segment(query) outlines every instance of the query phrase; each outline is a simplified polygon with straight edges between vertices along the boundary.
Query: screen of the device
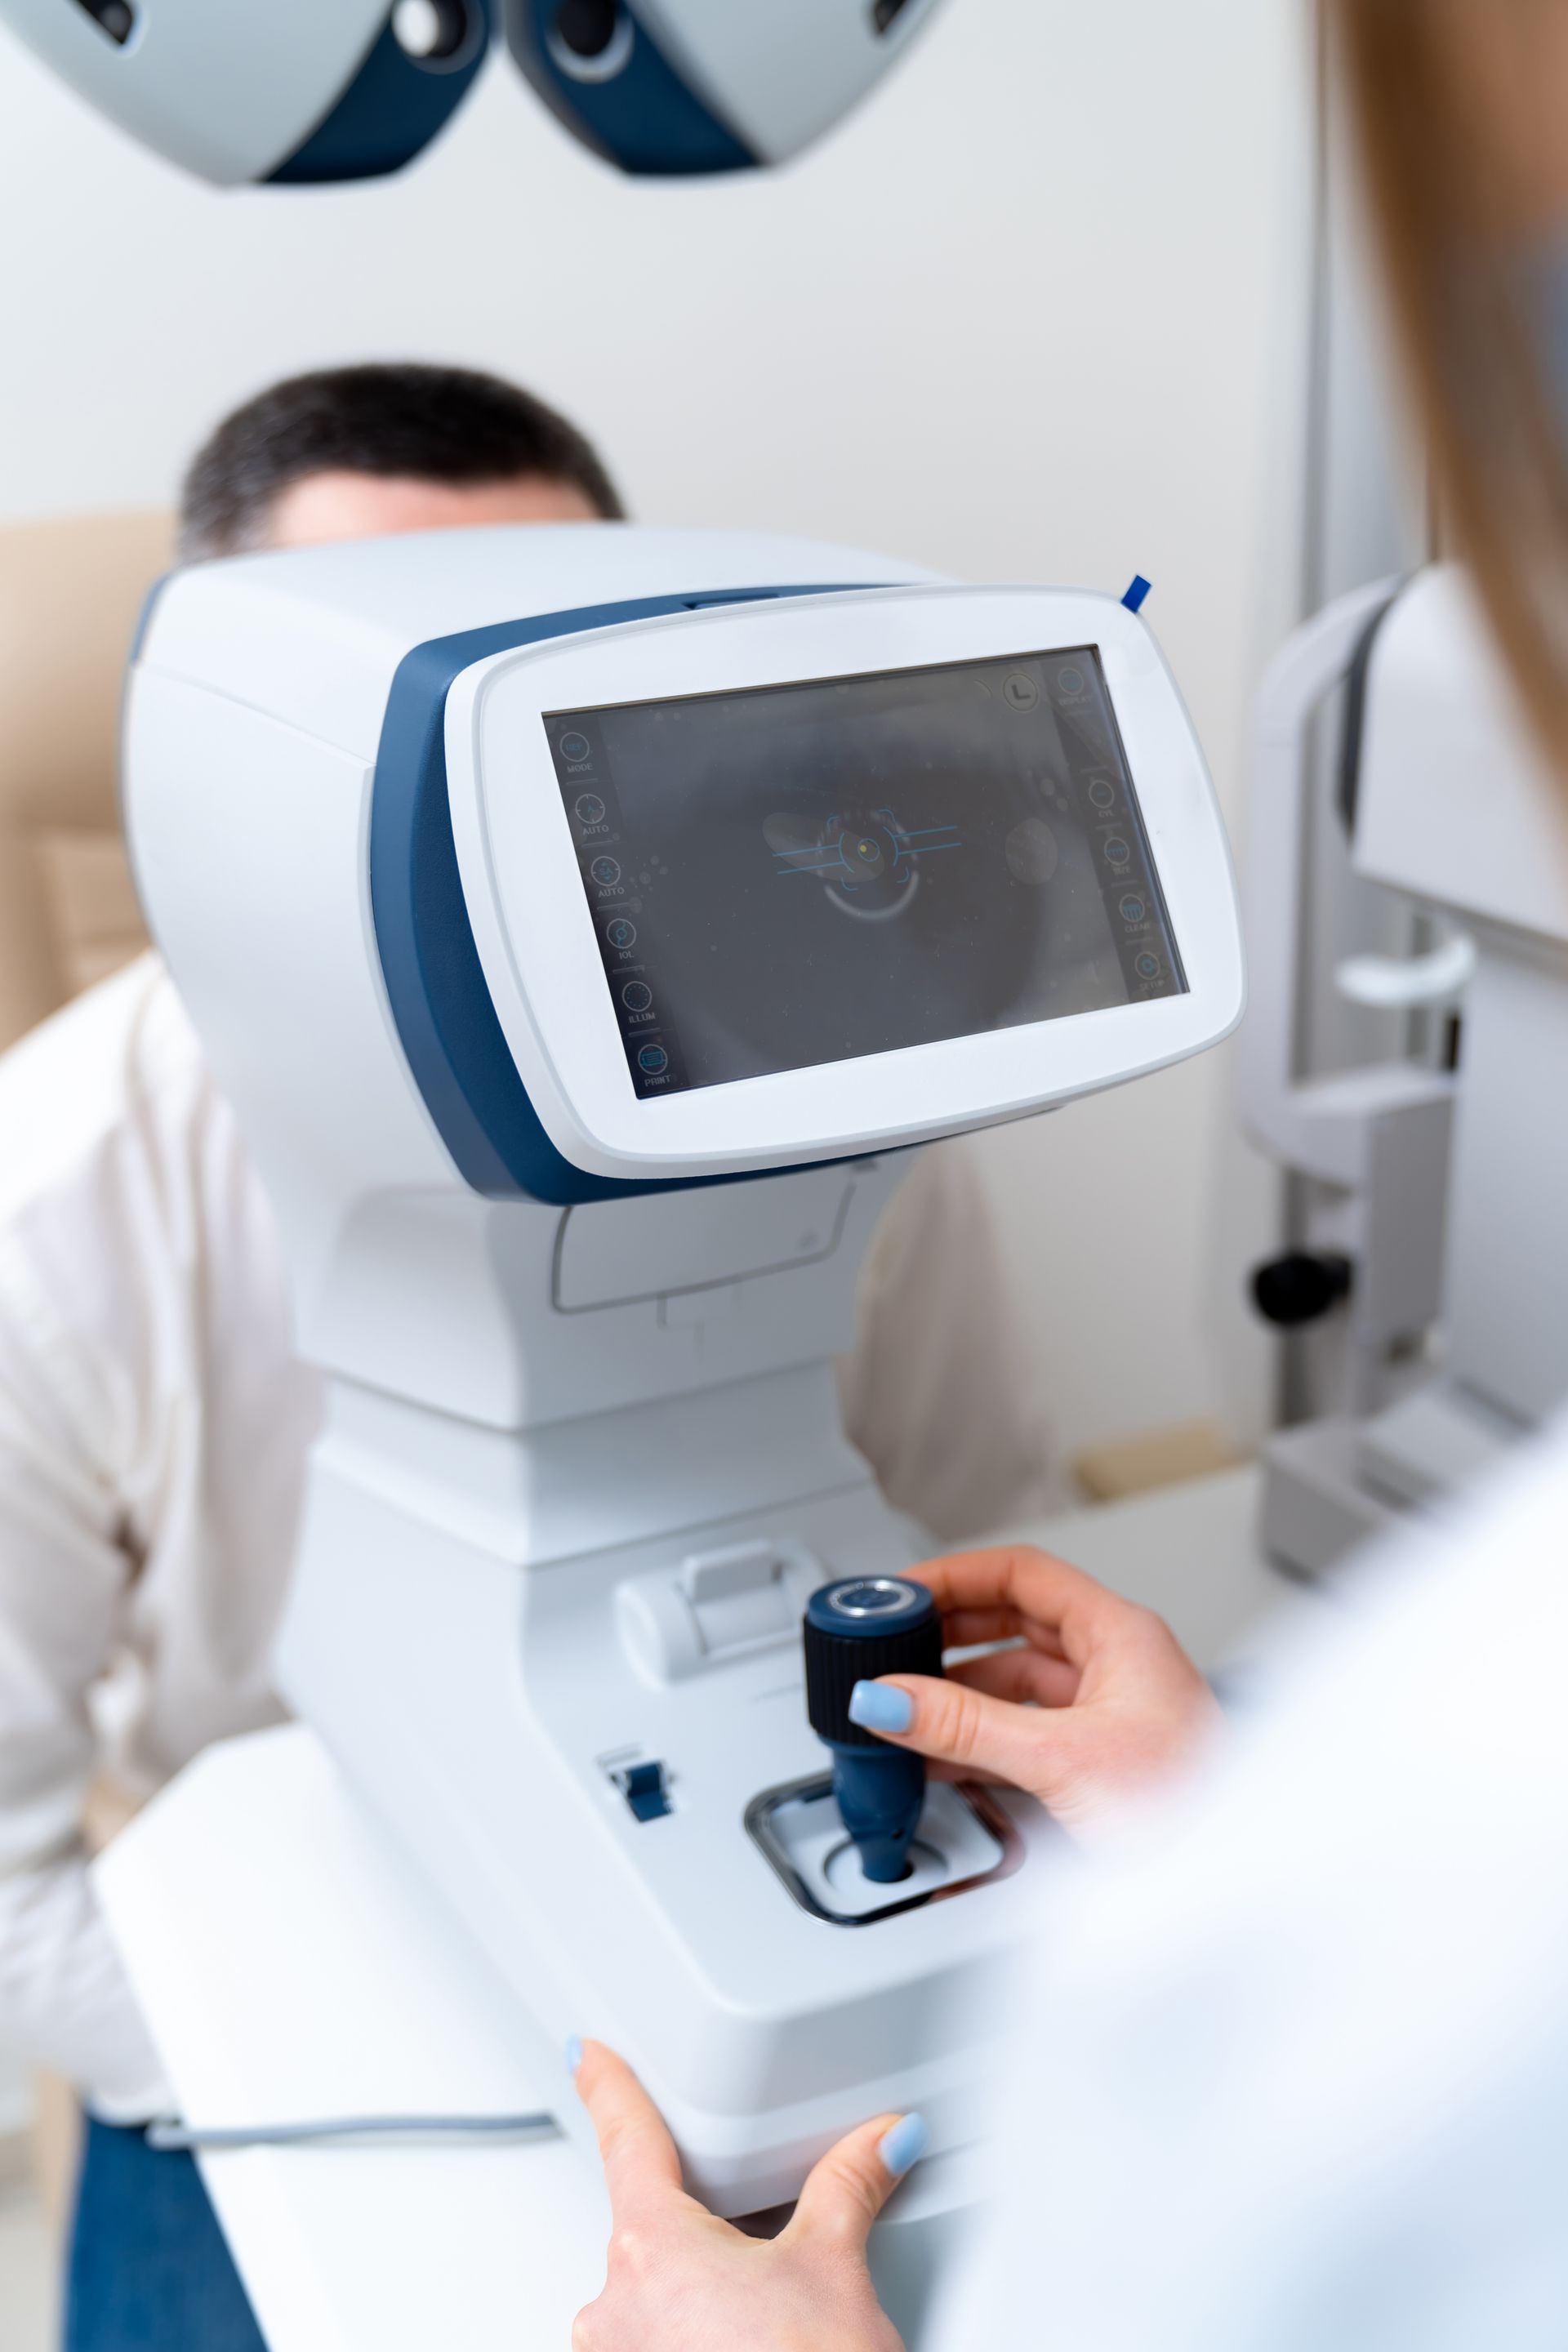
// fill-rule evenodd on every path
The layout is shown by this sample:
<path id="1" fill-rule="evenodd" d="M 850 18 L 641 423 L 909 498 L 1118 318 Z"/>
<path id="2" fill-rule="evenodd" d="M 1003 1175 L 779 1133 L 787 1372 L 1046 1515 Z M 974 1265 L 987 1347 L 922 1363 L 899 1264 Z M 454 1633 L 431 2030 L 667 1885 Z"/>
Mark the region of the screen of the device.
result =
<path id="1" fill-rule="evenodd" d="M 1186 986 L 1097 651 L 1081 648 L 673 700 L 546 714 L 545 723 L 634 1084 L 645 1098 L 1186 992 Z"/>

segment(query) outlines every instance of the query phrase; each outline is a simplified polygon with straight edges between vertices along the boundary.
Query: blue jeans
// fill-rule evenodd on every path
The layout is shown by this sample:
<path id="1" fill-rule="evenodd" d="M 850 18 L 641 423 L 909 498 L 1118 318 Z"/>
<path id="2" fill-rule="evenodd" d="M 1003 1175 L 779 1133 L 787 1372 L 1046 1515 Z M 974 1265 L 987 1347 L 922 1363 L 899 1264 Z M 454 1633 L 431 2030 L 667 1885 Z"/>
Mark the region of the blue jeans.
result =
<path id="1" fill-rule="evenodd" d="M 68 2271 L 65 2352 L 266 2352 L 263 2340 L 193 2158 L 183 2153 L 160 2154 L 149 2149 L 141 2130 L 119 2128 L 88 2118 Z"/>

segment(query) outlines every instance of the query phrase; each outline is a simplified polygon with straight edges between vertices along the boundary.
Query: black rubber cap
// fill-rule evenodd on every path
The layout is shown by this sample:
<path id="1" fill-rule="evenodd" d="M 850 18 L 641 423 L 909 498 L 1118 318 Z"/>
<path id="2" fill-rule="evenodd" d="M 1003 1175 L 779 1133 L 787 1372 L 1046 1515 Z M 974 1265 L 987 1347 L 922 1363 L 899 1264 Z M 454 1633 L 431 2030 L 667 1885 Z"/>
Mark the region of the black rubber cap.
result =
<path id="1" fill-rule="evenodd" d="M 804 1628 L 808 1717 L 818 1736 L 830 1744 L 874 1749 L 885 1746 L 877 1736 L 850 1722 L 847 1709 L 855 1684 L 891 1674 L 942 1675 L 942 1622 L 934 1600 L 924 1587 L 903 1579 L 861 1578 L 836 1581 L 818 1590 L 808 1603 Z"/>
<path id="2" fill-rule="evenodd" d="M 1253 1276 L 1252 1294 L 1258 1311 L 1268 1321 L 1285 1328 L 1301 1328 L 1321 1318 L 1349 1296 L 1354 1280 L 1352 1262 L 1340 1255 L 1292 1252 L 1258 1268 Z"/>
<path id="3" fill-rule="evenodd" d="M 563 0 L 555 19 L 555 33 L 564 47 L 574 56 L 592 61 L 607 52 L 619 28 L 621 15 L 619 0 Z"/>
<path id="4" fill-rule="evenodd" d="M 136 19 L 135 11 L 129 0 L 79 0 L 85 11 L 117 45 L 123 47 L 135 28 Z"/>

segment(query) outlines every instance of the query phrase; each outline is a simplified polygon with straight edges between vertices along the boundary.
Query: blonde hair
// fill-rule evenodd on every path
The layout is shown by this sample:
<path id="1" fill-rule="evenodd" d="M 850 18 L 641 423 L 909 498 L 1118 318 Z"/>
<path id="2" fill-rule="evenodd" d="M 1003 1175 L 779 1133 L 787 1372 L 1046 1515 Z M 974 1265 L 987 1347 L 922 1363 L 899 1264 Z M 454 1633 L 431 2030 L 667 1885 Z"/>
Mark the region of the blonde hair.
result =
<path id="1" fill-rule="evenodd" d="M 1540 308 L 1545 264 L 1562 237 L 1562 282 L 1568 303 L 1568 0 L 1325 0 L 1340 39 L 1368 187 L 1402 334 L 1425 420 L 1445 522 L 1475 575 L 1520 688 L 1564 779 L 1568 782 L 1568 417 L 1554 407 Z"/>

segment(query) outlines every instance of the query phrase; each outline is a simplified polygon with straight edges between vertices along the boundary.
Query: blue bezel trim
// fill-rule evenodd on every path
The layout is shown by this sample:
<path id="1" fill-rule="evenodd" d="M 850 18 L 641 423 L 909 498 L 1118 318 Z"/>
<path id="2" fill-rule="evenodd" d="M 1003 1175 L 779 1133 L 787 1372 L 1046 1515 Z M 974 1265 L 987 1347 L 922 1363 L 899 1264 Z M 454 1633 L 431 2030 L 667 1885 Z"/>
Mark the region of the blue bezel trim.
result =
<path id="1" fill-rule="evenodd" d="M 470 0 L 479 22 L 471 54 L 449 63 L 422 62 L 404 50 L 392 29 L 391 16 L 334 105 L 297 150 L 268 174 L 268 184 L 328 184 L 388 175 L 401 170 L 425 150 L 459 106 L 487 60 L 493 35 L 492 0 Z"/>
<path id="2" fill-rule="evenodd" d="M 555 1150 L 532 1106 L 506 1042 L 485 981 L 463 893 L 451 824 L 445 743 L 445 704 L 458 675 L 494 654 L 626 623 L 710 607 L 827 593 L 822 586 L 802 585 L 650 598 L 566 611 L 456 634 L 413 648 L 399 664 L 389 693 L 374 778 L 369 841 L 370 898 L 374 932 L 393 1019 L 416 1087 L 465 1182 L 479 1194 L 497 1199 L 527 1198 L 561 1207 L 732 1180 L 700 1179 L 635 1184 L 580 1171 Z"/>
<path id="3" fill-rule="evenodd" d="M 605 80 L 578 79 L 563 72 L 552 55 L 547 34 L 559 10 L 560 0 L 507 0 L 507 31 L 516 63 L 547 106 L 580 140 L 628 173 L 645 176 L 700 176 L 757 169 L 761 159 L 694 91 L 664 56 L 635 6 L 626 7 L 632 27 L 632 47 L 622 70 Z"/>

